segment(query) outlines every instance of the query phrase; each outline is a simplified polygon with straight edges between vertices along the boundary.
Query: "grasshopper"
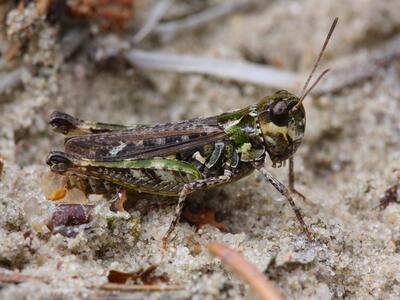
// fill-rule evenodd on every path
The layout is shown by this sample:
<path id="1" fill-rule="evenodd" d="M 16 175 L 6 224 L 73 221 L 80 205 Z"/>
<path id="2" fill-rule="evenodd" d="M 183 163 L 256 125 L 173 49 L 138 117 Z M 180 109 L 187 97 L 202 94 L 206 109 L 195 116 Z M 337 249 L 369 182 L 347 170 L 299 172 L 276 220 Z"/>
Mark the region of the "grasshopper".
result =
<path id="1" fill-rule="evenodd" d="M 51 113 L 49 123 L 55 131 L 67 136 L 64 143 L 65 151 L 51 151 L 47 158 L 47 163 L 53 172 L 73 178 L 71 185 L 78 185 L 88 193 L 115 193 L 116 202 L 122 201 L 117 207 L 123 210 L 123 191 L 130 190 L 166 196 L 175 196 L 179 197 L 174 216 L 163 239 L 165 244 L 179 220 L 186 197 L 193 192 L 234 182 L 257 170 L 285 197 L 291 206 L 305 234 L 312 240 L 311 233 L 304 221 L 301 212 L 292 198 L 293 193 L 303 196 L 294 189 L 294 170 L 293 155 L 301 143 L 304 135 L 306 122 L 303 100 L 330 69 L 324 70 L 312 85 L 308 87 L 338 21 L 337 17 L 332 24 L 319 55 L 299 97 L 287 91 L 281 90 L 248 107 L 211 117 L 199 118 L 173 123 L 128 126 L 84 121 L 60 112 Z M 279 167 L 289 159 L 289 189 L 272 175 L 264 165 L 267 154 L 273 163 L 272 167 Z"/>

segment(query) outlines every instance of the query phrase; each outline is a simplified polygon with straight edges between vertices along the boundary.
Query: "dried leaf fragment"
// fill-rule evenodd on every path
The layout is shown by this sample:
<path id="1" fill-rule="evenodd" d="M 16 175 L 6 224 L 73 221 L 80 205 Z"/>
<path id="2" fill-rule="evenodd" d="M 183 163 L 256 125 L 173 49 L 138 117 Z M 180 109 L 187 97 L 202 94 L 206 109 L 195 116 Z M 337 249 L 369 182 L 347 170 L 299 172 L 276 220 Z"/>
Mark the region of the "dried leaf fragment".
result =
<path id="1" fill-rule="evenodd" d="M 380 200 L 380 206 L 379 204 L 380 210 L 382 210 L 386 209 L 389 204 L 393 202 L 398 203 L 400 203 L 399 199 L 398 198 L 398 188 L 400 184 L 400 183 L 396 183 L 398 184 L 395 184 L 386 190 L 383 196 Z"/>
<path id="2" fill-rule="evenodd" d="M 57 201 L 62 199 L 66 196 L 67 192 L 67 189 L 63 187 L 60 188 L 56 190 L 50 195 L 48 199 L 52 201 Z"/>
<path id="3" fill-rule="evenodd" d="M 184 211 L 183 215 L 188 221 L 190 223 L 195 225 L 197 230 L 201 228 L 202 226 L 206 225 L 210 225 L 215 227 L 224 232 L 225 232 L 229 231 L 228 226 L 222 223 L 217 222 L 215 218 L 215 211 L 209 208 L 205 209 L 199 213 L 193 213 L 189 211 Z"/>
<path id="4" fill-rule="evenodd" d="M 68 2 L 68 6 L 72 15 L 79 17 L 88 19 L 93 20 L 104 30 L 123 29 L 128 25 L 129 21 L 133 18 L 134 8 L 134 0 L 113 0 L 115 1 L 107 0 L 98 1 L 92 0 L 73 0 Z"/>
<path id="5" fill-rule="evenodd" d="M 155 264 L 145 269 L 141 268 L 134 272 L 127 272 L 129 273 L 114 270 L 110 270 L 108 275 L 108 279 L 109 283 L 125 284 L 129 281 L 137 284 L 139 283 L 148 285 L 152 285 L 156 282 L 167 282 L 170 280 L 166 276 L 162 275 L 155 275 L 153 274 L 157 267 Z"/>
<path id="6" fill-rule="evenodd" d="M 59 204 L 57 208 L 47 226 L 54 234 L 59 233 L 64 236 L 69 237 L 74 237 L 78 234 L 80 230 L 79 226 L 90 222 L 92 218 L 93 205 L 69 204 Z"/>

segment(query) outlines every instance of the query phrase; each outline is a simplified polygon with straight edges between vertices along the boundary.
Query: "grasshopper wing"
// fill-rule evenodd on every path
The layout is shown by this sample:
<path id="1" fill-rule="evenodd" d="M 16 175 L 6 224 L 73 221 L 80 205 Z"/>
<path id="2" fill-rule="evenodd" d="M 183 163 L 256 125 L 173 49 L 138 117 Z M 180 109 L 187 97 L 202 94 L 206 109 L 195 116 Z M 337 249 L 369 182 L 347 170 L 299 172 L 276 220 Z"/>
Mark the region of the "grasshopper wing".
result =
<path id="1" fill-rule="evenodd" d="M 173 155 L 179 152 L 195 149 L 219 140 L 227 139 L 228 137 L 222 128 L 218 126 L 216 118 L 208 118 L 206 119 L 196 119 L 174 123 L 162 124 L 134 129 L 116 131 L 78 136 L 74 136 L 66 139 L 65 144 L 65 151 L 70 154 L 76 155 L 83 158 L 98 160 L 109 161 L 125 159 L 147 159 L 155 157 L 163 157 Z"/>

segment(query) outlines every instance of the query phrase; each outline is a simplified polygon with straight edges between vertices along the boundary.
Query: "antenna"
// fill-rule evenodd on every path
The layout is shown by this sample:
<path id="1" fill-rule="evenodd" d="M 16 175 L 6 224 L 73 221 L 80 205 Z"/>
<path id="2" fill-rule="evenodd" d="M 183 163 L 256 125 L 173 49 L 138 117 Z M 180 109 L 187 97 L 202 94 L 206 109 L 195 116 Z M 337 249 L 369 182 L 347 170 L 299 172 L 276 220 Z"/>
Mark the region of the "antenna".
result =
<path id="1" fill-rule="evenodd" d="M 296 111 L 305 98 L 317 84 L 328 71 L 329 73 L 329 69 L 323 71 L 317 79 L 307 91 L 307 88 L 320 61 L 324 53 L 330 39 L 336 26 L 338 21 L 338 17 L 336 17 L 333 22 L 331 26 L 329 31 L 322 48 L 317 59 L 311 72 L 304 85 L 299 102 L 292 108 Z"/>

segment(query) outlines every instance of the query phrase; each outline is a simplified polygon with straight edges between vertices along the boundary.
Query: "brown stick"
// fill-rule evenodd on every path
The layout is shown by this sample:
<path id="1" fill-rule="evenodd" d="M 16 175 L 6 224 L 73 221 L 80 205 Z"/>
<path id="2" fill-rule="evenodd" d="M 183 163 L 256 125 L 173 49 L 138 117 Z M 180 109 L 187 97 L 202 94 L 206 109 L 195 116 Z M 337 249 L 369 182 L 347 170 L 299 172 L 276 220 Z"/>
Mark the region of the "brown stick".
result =
<path id="1" fill-rule="evenodd" d="M 1 177 L 3 172 L 4 164 L 4 159 L 0 154 L 0 180 L 1 182 Z"/>
<path id="2" fill-rule="evenodd" d="M 160 285 L 145 285 L 123 284 L 107 283 L 100 286 L 100 289 L 105 290 L 113 291 L 128 292 L 143 291 L 147 292 L 154 291 L 177 291 L 184 290 L 184 287 L 180 286 L 168 285 L 170 286 L 164 285 L 166 286 Z"/>
<path id="3" fill-rule="evenodd" d="M 207 247 L 210 252 L 215 256 L 219 257 L 224 263 L 228 265 L 241 277 L 249 284 L 262 300 L 284 300 L 283 296 L 278 292 L 272 283 L 268 279 L 265 275 L 256 269 L 255 266 L 246 261 L 243 256 L 234 250 L 222 244 L 216 243 L 210 243 Z"/>
<path id="4" fill-rule="evenodd" d="M 49 278 L 43 277 L 26 275 L 19 272 L 5 271 L 1 271 L 0 269 L 0 283 L 18 284 L 21 283 L 29 281 L 35 281 L 44 283 L 48 283 L 50 282 Z"/>

